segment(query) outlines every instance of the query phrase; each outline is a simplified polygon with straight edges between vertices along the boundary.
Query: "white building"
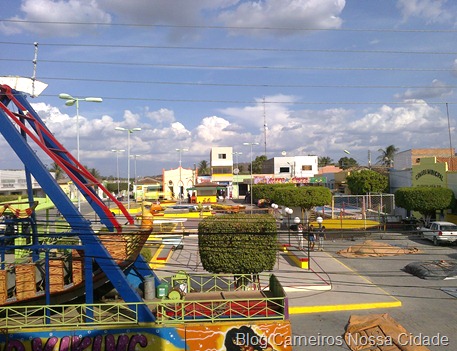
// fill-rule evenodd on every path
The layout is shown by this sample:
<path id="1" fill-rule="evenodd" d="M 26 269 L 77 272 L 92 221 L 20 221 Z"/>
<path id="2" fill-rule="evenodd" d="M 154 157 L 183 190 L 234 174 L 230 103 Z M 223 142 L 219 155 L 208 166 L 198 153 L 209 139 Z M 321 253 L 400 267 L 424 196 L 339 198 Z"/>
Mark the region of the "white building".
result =
<path id="1" fill-rule="evenodd" d="M 0 195 L 27 195 L 27 185 L 25 171 L 23 170 L 0 170 Z M 31 178 L 32 187 L 34 195 L 42 196 L 42 191 L 40 186 L 36 180 L 32 176 Z"/>
<path id="2" fill-rule="evenodd" d="M 318 156 L 285 156 L 283 157 L 275 157 L 264 162 L 262 172 L 264 174 L 271 174 L 275 177 L 295 179 L 300 179 L 311 178 L 319 173 L 318 166 Z M 305 180 L 303 183 L 307 183 Z"/>
<path id="3" fill-rule="evenodd" d="M 229 185 L 233 180 L 233 147 L 212 147 L 210 153 L 211 179 L 211 181 L 220 184 Z"/>

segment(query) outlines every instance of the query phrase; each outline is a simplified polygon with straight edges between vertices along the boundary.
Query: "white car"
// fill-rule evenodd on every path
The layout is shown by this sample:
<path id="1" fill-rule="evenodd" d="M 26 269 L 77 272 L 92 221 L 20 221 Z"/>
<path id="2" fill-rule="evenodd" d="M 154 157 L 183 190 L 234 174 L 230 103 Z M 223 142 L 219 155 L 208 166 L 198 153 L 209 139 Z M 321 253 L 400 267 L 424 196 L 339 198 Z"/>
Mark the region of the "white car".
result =
<path id="1" fill-rule="evenodd" d="M 452 243 L 457 241 L 457 224 L 449 222 L 439 221 L 435 221 L 437 222 L 432 222 L 428 228 L 421 228 L 423 238 L 430 240 L 436 245 L 442 242 Z"/>

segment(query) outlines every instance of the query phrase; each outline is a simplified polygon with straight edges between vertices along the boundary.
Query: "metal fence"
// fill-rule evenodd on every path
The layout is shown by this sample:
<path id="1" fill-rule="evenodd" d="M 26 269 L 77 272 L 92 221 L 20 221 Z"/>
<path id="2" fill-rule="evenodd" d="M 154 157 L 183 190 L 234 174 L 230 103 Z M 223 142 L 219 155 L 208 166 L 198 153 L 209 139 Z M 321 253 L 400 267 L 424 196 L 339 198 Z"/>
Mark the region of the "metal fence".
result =
<path id="1" fill-rule="evenodd" d="M 381 217 L 389 216 L 394 214 L 395 206 L 394 194 L 372 193 L 365 195 L 347 195 L 343 194 L 339 195 L 334 195 L 332 199 L 332 204 L 330 209 L 331 213 L 331 218 L 338 218 L 339 216 L 350 217 L 357 219 L 367 218 L 368 219 L 378 219 Z M 326 212 L 327 208 L 323 211 Z"/>

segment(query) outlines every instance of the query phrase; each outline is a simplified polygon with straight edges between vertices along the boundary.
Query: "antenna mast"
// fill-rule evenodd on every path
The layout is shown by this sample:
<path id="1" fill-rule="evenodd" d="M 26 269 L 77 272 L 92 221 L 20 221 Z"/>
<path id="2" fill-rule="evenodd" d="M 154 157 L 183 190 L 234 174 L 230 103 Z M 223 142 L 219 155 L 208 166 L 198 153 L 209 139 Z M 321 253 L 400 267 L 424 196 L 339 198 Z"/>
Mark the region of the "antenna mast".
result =
<path id="1" fill-rule="evenodd" d="M 263 99 L 263 108 L 264 126 L 264 154 L 266 158 L 267 152 L 267 127 L 266 118 L 265 101 L 265 96 Z"/>
<path id="2" fill-rule="evenodd" d="M 446 108 L 448 124 L 449 141 L 450 151 L 450 169 L 453 170 L 453 150 L 452 145 L 451 132 L 450 121 L 449 112 L 448 103 L 446 103 Z"/>
<path id="3" fill-rule="evenodd" d="M 32 92 L 31 97 L 36 97 L 35 94 L 35 90 L 36 72 L 37 66 L 38 48 L 38 42 L 34 42 L 34 48 L 35 46 L 34 52 L 33 67 L 33 74 L 31 78 L 32 80 Z"/>

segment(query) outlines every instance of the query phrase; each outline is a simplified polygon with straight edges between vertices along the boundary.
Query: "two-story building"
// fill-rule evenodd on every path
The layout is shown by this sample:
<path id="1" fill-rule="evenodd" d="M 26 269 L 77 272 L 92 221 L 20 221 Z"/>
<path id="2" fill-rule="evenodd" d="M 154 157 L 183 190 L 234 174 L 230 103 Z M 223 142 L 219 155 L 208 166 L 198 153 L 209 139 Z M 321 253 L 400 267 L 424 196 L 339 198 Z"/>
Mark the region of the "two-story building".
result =
<path id="1" fill-rule="evenodd" d="M 274 157 L 268 160 L 263 163 L 262 173 L 266 174 L 275 179 L 275 182 L 291 182 L 299 184 L 305 184 L 314 183 L 313 178 L 319 173 L 318 166 L 318 156 L 284 156 L 280 157 Z M 263 179 L 257 177 L 256 183 L 261 183 Z"/>

